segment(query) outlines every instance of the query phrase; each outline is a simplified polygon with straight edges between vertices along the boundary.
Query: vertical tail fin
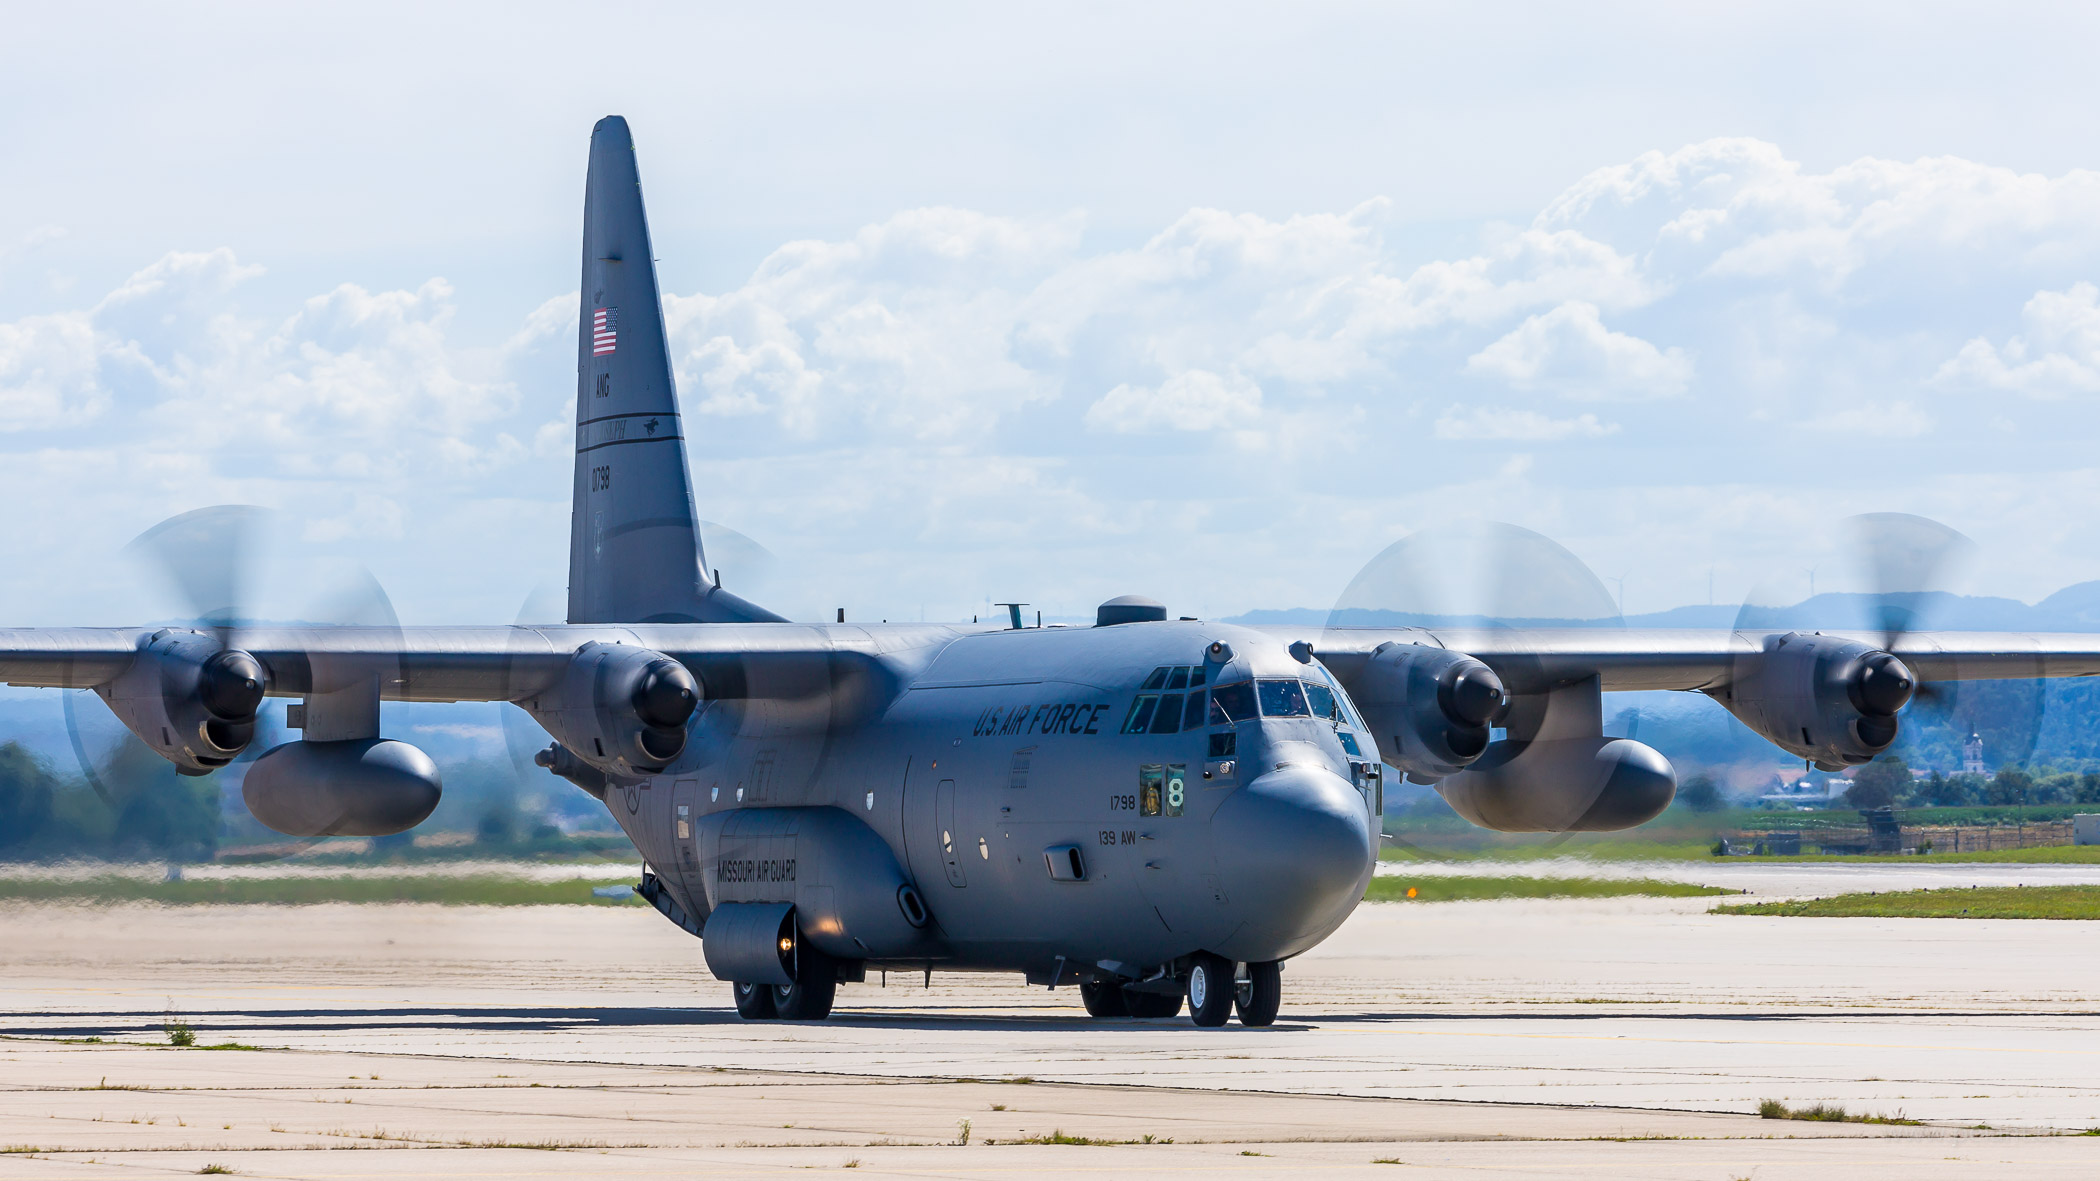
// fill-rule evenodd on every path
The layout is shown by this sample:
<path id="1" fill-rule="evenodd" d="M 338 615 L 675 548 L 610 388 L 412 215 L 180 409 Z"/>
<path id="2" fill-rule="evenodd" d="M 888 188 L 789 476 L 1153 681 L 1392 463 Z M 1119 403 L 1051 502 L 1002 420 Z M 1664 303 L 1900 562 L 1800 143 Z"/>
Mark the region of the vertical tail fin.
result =
<path id="1" fill-rule="evenodd" d="M 592 136 L 585 208 L 579 336 L 576 457 L 573 494 L 568 619 L 570 623 L 719 622 L 770 621 L 780 618 L 718 588 L 705 567 L 633 145 L 625 119 L 613 115 L 598 122 Z"/>

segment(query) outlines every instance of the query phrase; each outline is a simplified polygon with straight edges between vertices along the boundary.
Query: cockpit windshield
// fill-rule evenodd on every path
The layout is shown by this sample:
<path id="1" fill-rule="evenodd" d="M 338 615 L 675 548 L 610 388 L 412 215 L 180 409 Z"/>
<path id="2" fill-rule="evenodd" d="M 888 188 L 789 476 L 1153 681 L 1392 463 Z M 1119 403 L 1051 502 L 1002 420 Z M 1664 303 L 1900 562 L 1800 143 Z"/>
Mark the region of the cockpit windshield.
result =
<path id="1" fill-rule="evenodd" d="M 1306 682 L 1304 688 L 1312 716 L 1328 720 L 1340 724 L 1343 719 L 1335 693 L 1328 685 L 1315 682 Z"/>
<path id="2" fill-rule="evenodd" d="M 1296 679 L 1259 679 L 1256 683 L 1261 715 L 1265 717 L 1307 717 L 1312 713 L 1307 701 L 1306 686 Z"/>

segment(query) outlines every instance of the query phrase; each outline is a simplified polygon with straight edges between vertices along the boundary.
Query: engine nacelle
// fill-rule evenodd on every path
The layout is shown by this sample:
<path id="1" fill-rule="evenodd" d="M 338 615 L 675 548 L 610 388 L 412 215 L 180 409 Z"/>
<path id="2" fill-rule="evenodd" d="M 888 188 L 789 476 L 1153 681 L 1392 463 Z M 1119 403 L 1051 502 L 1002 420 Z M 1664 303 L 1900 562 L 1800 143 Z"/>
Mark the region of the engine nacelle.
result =
<path id="1" fill-rule="evenodd" d="M 266 673 L 250 653 L 224 647 L 214 637 L 190 630 L 165 629 L 152 635 L 126 671 L 96 690 L 126 727 L 184 774 L 204 775 L 228 764 L 254 740 L 257 712 L 265 696 Z"/>
<path id="2" fill-rule="evenodd" d="M 689 669 L 663 653 L 638 647 L 594 642 L 578 649 L 555 687 L 521 703 L 574 757 L 608 775 L 639 776 L 660 773 L 683 752 L 687 739 L 686 725 L 701 700 L 701 687 Z"/>
<path id="3" fill-rule="evenodd" d="M 269 750 L 248 767 L 243 782 L 243 799 L 254 818 L 275 831 L 298 837 L 391 835 L 412 828 L 428 817 L 441 799 L 441 778 L 433 761 L 417 747 L 399 741 L 368 738 L 336 741 L 294 741 Z"/>
<path id="4" fill-rule="evenodd" d="M 1614 831 L 1638 826 L 1659 815 L 1673 801 L 1676 785 L 1674 770 L 1664 755 L 1637 741 L 1599 736 L 1494 743 L 1469 769 L 1437 785 L 1437 790 L 1460 816 L 1481 827 L 1510 832 Z"/>
<path id="5" fill-rule="evenodd" d="M 1753 730 L 1790 753 L 1830 772 L 1869 762 L 1895 742 L 1899 729 L 1897 715 L 1917 687 L 1914 673 L 1895 655 L 1866 643 L 1834 637 L 1788 633 L 1770 640 L 1761 652 L 1743 659 L 1732 682 L 1708 693 Z"/>
<path id="6" fill-rule="evenodd" d="M 1418 782 L 1430 783 L 1458 772 L 1482 756 L 1489 747 L 1491 723 L 1508 699 L 1503 683 L 1487 665 L 1462 653 L 1423 645 L 1388 642 L 1375 650 L 1351 686 L 1351 695 L 1372 731 L 1386 761 Z"/>

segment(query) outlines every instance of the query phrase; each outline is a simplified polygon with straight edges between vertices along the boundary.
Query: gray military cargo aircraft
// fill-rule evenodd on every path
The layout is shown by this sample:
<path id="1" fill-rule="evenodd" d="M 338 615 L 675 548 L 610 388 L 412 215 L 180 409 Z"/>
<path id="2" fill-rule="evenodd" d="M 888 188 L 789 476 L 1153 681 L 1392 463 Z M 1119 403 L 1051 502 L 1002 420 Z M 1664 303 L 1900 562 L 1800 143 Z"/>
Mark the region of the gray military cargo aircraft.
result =
<path id="1" fill-rule="evenodd" d="M 876 970 L 1013 972 L 1038 985 L 1077 987 L 1091 1016 L 1173 1017 L 1186 1001 L 1198 1025 L 1271 1023 L 1281 1003 L 1280 965 L 1336 932 L 1363 896 L 1377 857 L 1384 767 L 1432 785 L 1470 822 L 1497 830 L 1559 832 L 1631 828 L 1656 816 L 1674 797 L 1674 770 L 1656 750 L 1602 733 L 1603 690 L 1706 692 L 1779 747 L 1831 770 L 1868 761 L 1895 741 L 1898 715 L 1921 681 L 2100 674 L 2100 637 L 1911 632 L 1650 631 L 1583 627 L 1326 627 L 1301 633 L 1176 618 L 1136 596 L 1102 603 L 1093 627 L 1025 626 L 1018 608 L 993 625 L 791 623 L 723 589 L 703 556 L 634 151 L 626 121 L 612 116 L 593 130 L 585 203 L 568 624 L 530 627 L 227 626 L 0 630 L 0 678 L 17 685 L 93 689 L 131 732 L 185 773 L 206 774 L 244 755 L 265 697 L 296 698 L 287 722 L 302 733 L 247 766 L 243 798 L 262 823 L 297 836 L 394 834 L 415 826 L 437 805 L 440 776 L 421 750 L 380 736 L 381 701 L 508 702 L 522 706 L 554 740 L 537 761 L 602 801 L 647 862 L 639 893 L 693 936 L 745 1018 L 823 1019 L 838 984 Z M 180 517 L 160 543 L 184 545 Z"/>

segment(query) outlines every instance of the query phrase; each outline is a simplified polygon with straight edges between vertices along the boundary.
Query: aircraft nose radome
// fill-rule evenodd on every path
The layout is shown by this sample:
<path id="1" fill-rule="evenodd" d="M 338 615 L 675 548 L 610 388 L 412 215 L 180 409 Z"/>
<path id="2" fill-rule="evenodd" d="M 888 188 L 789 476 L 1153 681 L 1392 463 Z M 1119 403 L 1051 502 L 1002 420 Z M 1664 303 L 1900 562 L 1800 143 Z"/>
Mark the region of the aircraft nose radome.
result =
<path id="1" fill-rule="evenodd" d="M 1363 797 L 1342 778 L 1320 767 L 1292 765 L 1261 775 L 1222 802 L 1214 816 L 1215 850 L 1225 890 L 1244 922 L 1219 953 L 1250 962 L 1279 959 L 1310 947 L 1338 927 L 1359 901 L 1375 863 L 1375 840 Z"/>

